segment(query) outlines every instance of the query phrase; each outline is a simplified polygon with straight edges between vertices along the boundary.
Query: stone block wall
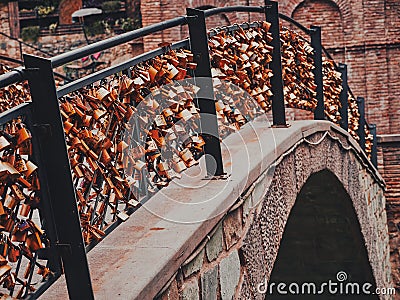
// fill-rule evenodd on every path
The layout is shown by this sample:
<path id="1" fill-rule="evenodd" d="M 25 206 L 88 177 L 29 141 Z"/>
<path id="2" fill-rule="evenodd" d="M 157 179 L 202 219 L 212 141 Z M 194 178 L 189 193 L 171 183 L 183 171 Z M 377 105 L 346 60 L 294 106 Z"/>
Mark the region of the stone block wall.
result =
<path id="1" fill-rule="evenodd" d="M 377 286 L 388 288 L 392 287 L 389 257 L 389 241 L 386 221 L 385 200 L 382 183 L 367 166 L 357 153 L 351 150 L 346 139 L 331 132 L 328 136 L 317 134 L 306 139 L 318 145 L 310 146 L 304 142 L 278 160 L 278 164 L 273 175 L 264 173 L 248 191 L 228 212 L 197 248 L 160 292 L 156 299 L 168 300 L 177 299 L 263 299 L 264 295 L 257 292 L 258 284 L 269 280 L 277 255 L 287 220 L 300 190 L 311 174 L 327 169 L 335 174 L 352 200 L 366 246 L 369 260 Z M 393 296 L 381 295 L 379 299 L 394 299 Z M 267 192 L 264 188 L 269 185 Z M 326 156 L 328 150 L 330 155 Z"/>
<path id="2" fill-rule="evenodd" d="M 0 2 L 0 32 L 7 34 L 10 34 L 9 18 L 8 13 L 8 4 L 6 3 Z"/>

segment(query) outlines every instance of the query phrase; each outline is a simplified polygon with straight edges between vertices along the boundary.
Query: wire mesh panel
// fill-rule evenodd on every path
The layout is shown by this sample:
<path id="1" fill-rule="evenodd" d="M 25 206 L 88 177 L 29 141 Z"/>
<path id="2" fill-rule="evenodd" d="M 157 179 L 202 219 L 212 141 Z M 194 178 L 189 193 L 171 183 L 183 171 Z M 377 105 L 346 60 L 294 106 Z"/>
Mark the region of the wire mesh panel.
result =
<path id="1" fill-rule="evenodd" d="M 159 87 L 190 77 L 190 73 L 196 66 L 190 51 L 184 49 L 172 50 L 166 44 L 165 53 L 136 65 L 122 72 L 112 75 L 60 98 L 59 100 L 78 203 L 85 244 L 99 241 L 114 225 L 126 220 L 135 209 L 159 189 L 168 185 L 169 181 L 179 176 L 179 173 L 194 164 L 201 155 L 204 142 L 200 136 L 196 134 L 196 121 L 199 116 L 193 100 L 196 90 L 194 85 L 190 87 L 178 85 L 163 90 Z M 160 106 L 159 97 L 168 98 L 169 107 Z M 177 121 L 183 121 L 177 126 L 172 127 Z"/>
<path id="2" fill-rule="evenodd" d="M 0 294 L 13 296 L 18 299 L 27 297 L 29 295 L 37 295 L 36 290 L 59 275 L 58 268 L 53 268 L 47 260 L 43 259 L 43 251 L 49 249 L 51 244 L 47 229 L 51 220 L 45 218 L 46 214 L 43 210 L 41 190 L 41 183 L 39 179 L 39 162 L 30 128 L 31 126 L 29 105 L 20 104 L 30 100 L 30 96 L 26 83 L 22 82 L 8 86 L 0 90 L 0 96 L 1 110 L 7 110 L 11 113 L 4 112 L 0 114 L 0 246 L 0 281 L 1 285 Z"/>

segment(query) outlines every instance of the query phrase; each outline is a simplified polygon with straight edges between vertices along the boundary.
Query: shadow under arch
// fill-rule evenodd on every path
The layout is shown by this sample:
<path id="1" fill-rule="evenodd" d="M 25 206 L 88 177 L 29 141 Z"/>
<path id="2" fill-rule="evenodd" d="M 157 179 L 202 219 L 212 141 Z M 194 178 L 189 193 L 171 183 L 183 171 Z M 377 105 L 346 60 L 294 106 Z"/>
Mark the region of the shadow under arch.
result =
<path id="1" fill-rule="evenodd" d="M 266 299 L 378 299 L 377 295 L 366 295 L 362 293 L 363 283 L 371 283 L 369 291 L 373 292 L 376 286 L 360 226 L 351 200 L 343 186 L 334 174 L 327 170 L 323 170 L 310 176 L 300 191 L 295 204 L 289 216 L 281 242 L 278 254 L 271 275 L 267 292 Z M 292 283 L 297 283 L 301 292 L 303 283 L 314 283 L 318 290 L 322 291 L 321 287 L 324 282 L 329 283 L 329 279 L 336 284 L 338 293 L 332 294 L 329 290 L 328 285 L 324 286 L 322 295 L 310 295 L 308 287 L 304 286 L 305 294 L 291 295 L 288 286 Z M 277 290 L 277 285 L 281 282 L 285 283 L 288 294 L 282 295 Z M 338 272 L 346 272 L 347 280 L 338 281 L 337 276 Z M 352 291 L 356 292 L 358 288 L 349 286 L 348 283 L 358 283 L 361 295 L 351 294 Z M 343 282 L 342 289 L 343 293 L 340 295 L 340 282 Z"/>

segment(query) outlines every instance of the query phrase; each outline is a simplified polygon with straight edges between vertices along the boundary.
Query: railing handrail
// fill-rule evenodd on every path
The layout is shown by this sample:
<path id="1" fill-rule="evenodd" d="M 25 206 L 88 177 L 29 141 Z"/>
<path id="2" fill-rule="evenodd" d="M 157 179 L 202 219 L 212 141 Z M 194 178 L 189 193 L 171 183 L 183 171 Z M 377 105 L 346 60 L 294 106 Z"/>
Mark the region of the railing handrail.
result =
<path id="1" fill-rule="evenodd" d="M 131 66 L 138 64 L 159 55 L 161 55 L 165 52 L 163 48 L 158 48 L 151 51 L 141 54 L 121 63 L 101 70 L 84 77 L 80 78 L 61 87 L 57 91 L 57 95 L 59 98 L 71 92 L 93 83 L 106 77 L 119 72 L 125 70 Z M 170 49 L 176 49 L 189 46 L 189 41 L 190 40 L 186 39 L 181 41 L 171 44 Z"/>
<path id="2" fill-rule="evenodd" d="M 133 40 L 154 33 L 181 25 L 185 25 L 188 23 L 187 16 L 181 16 L 172 19 L 147 26 L 113 37 L 85 46 L 81 48 L 64 53 L 51 58 L 52 66 L 55 68 L 75 60 L 89 55 Z M 260 13 L 264 12 L 264 7 L 260 6 L 230 6 L 228 7 L 205 9 L 205 17 L 207 17 L 221 13 L 230 12 L 256 12 Z"/>
<path id="3" fill-rule="evenodd" d="M 284 14 L 280 13 L 279 14 L 279 18 L 280 18 L 294 25 L 303 31 L 308 35 L 310 35 L 310 29 L 307 28 L 303 25 L 292 18 Z"/>
<path id="4" fill-rule="evenodd" d="M 8 122 L 22 115 L 25 115 L 30 108 L 32 102 L 28 101 L 20 104 L 5 111 L 0 113 L 0 124 L 3 124 Z"/>
<path id="5" fill-rule="evenodd" d="M 26 72 L 23 67 L 17 67 L 11 71 L 0 75 L 0 88 L 3 88 L 8 86 L 9 85 L 17 83 L 27 79 L 27 75 Z"/>
<path id="6" fill-rule="evenodd" d="M 220 30 L 229 32 L 237 30 L 240 28 L 244 29 L 245 30 L 252 28 L 256 28 L 260 27 L 260 23 L 257 21 L 253 21 L 255 22 L 248 22 L 241 24 L 235 24 L 227 26 L 223 26 L 215 28 L 210 29 L 209 33 L 208 34 L 209 37 L 213 37 L 214 36 L 220 32 Z"/>
<path id="7" fill-rule="evenodd" d="M 0 55 L 0 60 L 3 60 L 8 61 L 14 63 L 20 64 L 22 66 L 24 64 L 23 61 L 17 59 L 2 55 Z M 67 76 L 61 74 L 57 72 L 54 72 L 54 75 L 64 80 L 69 82 L 73 80 Z M 11 69 L 12 71 L 12 68 Z"/>
<path id="8" fill-rule="evenodd" d="M 237 12 L 251 12 L 264 13 L 264 7 L 262 6 L 225 6 L 227 7 L 210 8 L 206 10 L 204 10 L 204 14 L 206 18 L 214 15 L 222 13 Z"/>
<path id="9" fill-rule="evenodd" d="M 116 46 L 144 36 L 177 26 L 187 24 L 187 16 L 180 16 L 182 17 L 177 17 L 170 20 L 154 24 L 141 28 L 116 36 L 70 51 L 66 53 L 61 54 L 51 58 L 53 68 L 58 67 L 70 62 L 84 57 Z"/>

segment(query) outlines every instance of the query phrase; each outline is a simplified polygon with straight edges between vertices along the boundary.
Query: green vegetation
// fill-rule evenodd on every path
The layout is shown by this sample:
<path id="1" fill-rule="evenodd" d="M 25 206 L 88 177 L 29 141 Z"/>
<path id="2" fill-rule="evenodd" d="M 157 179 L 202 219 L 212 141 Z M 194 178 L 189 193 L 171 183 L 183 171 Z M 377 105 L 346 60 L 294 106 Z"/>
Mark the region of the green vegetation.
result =
<path id="1" fill-rule="evenodd" d="M 135 29 L 134 24 L 132 19 L 128 17 L 129 18 L 121 18 L 117 20 L 116 19 L 115 25 L 120 25 L 122 30 L 126 32 L 129 31 L 133 30 Z"/>
<path id="2" fill-rule="evenodd" d="M 26 42 L 26 41 L 30 41 L 37 42 L 39 37 L 40 31 L 40 27 L 38 26 L 30 26 L 22 28 L 21 35 L 22 40 Z"/>
<path id="3" fill-rule="evenodd" d="M 115 12 L 119 11 L 119 10 L 121 6 L 119 1 L 106 1 L 101 4 L 101 9 L 102 7 L 103 12 L 108 13 Z"/>
<path id="4" fill-rule="evenodd" d="M 105 33 L 105 29 L 104 25 L 102 21 L 98 20 L 99 21 L 94 21 L 93 23 L 87 24 L 85 26 L 86 33 L 90 36 L 93 36 Z"/>

